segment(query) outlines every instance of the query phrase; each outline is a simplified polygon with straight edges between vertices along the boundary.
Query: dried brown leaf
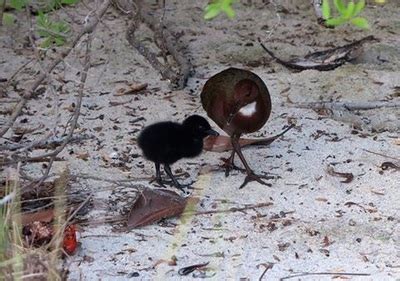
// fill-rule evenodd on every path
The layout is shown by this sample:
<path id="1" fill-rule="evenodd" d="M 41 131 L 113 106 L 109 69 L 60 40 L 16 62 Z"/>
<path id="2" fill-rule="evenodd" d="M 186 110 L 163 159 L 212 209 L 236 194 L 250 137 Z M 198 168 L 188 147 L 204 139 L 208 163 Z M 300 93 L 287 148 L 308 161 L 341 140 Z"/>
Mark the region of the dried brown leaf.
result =
<path id="1" fill-rule="evenodd" d="M 134 94 L 140 91 L 145 90 L 148 86 L 148 84 L 146 83 L 131 83 L 133 84 L 129 85 L 127 89 L 125 88 L 119 88 L 114 95 L 115 96 L 120 96 L 125 95 Z"/>
<path id="2" fill-rule="evenodd" d="M 89 157 L 89 153 L 87 151 L 84 151 L 76 153 L 76 158 L 86 161 L 87 161 Z"/>
<path id="3" fill-rule="evenodd" d="M 328 174 L 332 176 L 339 177 L 341 177 L 345 179 L 340 181 L 342 183 L 349 183 L 353 181 L 354 177 L 355 176 L 351 173 L 336 172 L 331 166 L 328 166 L 327 171 Z"/>
<path id="4" fill-rule="evenodd" d="M 180 215 L 184 210 L 186 206 L 187 199 L 180 196 L 176 193 L 171 191 L 161 189 L 157 189 L 153 190 L 148 188 L 142 190 L 140 195 L 133 205 L 128 217 L 127 224 L 128 229 L 130 229 L 150 224 L 160 220 L 160 219 L 167 218 Z"/>
<path id="5" fill-rule="evenodd" d="M 204 141 L 204 149 L 208 151 L 221 152 L 232 150 L 233 148 L 230 137 L 221 135 L 219 136 L 211 136 L 207 137 Z M 266 146 L 270 144 L 278 138 L 283 135 L 289 130 L 295 126 L 291 125 L 283 131 L 277 135 L 271 137 L 259 139 L 247 139 L 243 138 L 239 139 L 239 143 L 241 147 L 253 145 L 261 145 Z"/>

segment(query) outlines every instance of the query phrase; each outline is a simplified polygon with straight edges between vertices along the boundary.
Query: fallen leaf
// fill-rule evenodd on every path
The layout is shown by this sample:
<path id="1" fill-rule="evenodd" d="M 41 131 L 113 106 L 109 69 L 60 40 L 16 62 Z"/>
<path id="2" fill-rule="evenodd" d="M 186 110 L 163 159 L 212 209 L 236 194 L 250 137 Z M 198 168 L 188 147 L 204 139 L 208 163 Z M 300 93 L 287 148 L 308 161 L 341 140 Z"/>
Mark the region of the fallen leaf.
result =
<path id="1" fill-rule="evenodd" d="M 204 139 L 204 150 L 208 151 L 221 152 L 232 150 L 233 148 L 230 137 L 226 136 L 218 135 L 220 136 L 210 136 Z M 295 126 L 291 125 L 283 131 L 277 135 L 271 137 L 259 139 L 250 139 L 240 138 L 239 141 L 240 146 L 243 147 L 253 145 L 261 145 L 266 146 L 270 144 L 278 138 L 283 135 L 292 128 Z"/>
<path id="2" fill-rule="evenodd" d="M 109 101 L 109 105 L 112 106 L 117 106 L 121 105 L 130 104 L 132 103 L 133 99 L 126 101 Z"/>
<path id="3" fill-rule="evenodd" d="M 191 273 L 196 270 L 204 267 L 208 265 L 209 263 L 210 262 L 205 262 L 207 263 L 197 264 L 189 266 L 179 269 L 178 274 L 182 276 L 185 276 Z"/>
<path id="4" fill-rule="evenodd" d="M 176 192 L 160 189 L 151 189 L 147 188 L 142 190 L 138 198 L 134 203 L 127 218 L 127 228 L 130 229 L 151 224 L 162 219 L 180 215 L 186 207 L 187 199 L 180 196 Z"/>
<path id="5" fill-rule="evenodd" d="M 353 181 L 354 177 L 355 176 L 351 173 L 336 172 L 331 166 L 328 166 L 327 171 L 328 174 L 332 176 L 346 178 L 343 180 L 339 182 L 343 183 L 349 183 Z"/>
<path id="6" fill-rule="evenodd" d="M 37 221 L 46 222 L 50 222 L 53 220 L 54 216 L 54 209 L 49 209 L 45 210 L 37 211 L 33 213 L 23 213 L 21 216 L 21 221 L 22 225 L 26 225 L 33 222 Z"/>
<path id="7" fill-rule="evenodd" d="M 115 92 L 114 96 L 119 96 L 133 94 L 146 89 L 148 85 L 147 83 L 134 83 L 130 85 L 129 85 L 127 89 L 125 88 L 123 88 L 117 89 L 116 94 Z"/>
<path id="8" fill-rule="evenodd" d="M 324 236 L 322 244 L 322 247 L 327 247 L 333 244 L 334 242 L 335 241 L 331 241 L 328 236 Z"/>
<path id="9" fill-rule="evenodd" d="M 77 152 L 76 154 L 76 158 L 86 161 L 87 161 L 89 157 L 89 153 L 85 151 L 81 151 L 83 152 Z"/>
<path id="10" fill-rule="evenodd" d="M 24 226 L 22 230 L 22 234 L 24 235 L 24 240 L 28 242 L 28 245 L 41 246 L 46 244 L 50 242 L 54 234 L 53 228 L 51 224 L 47 222 L 35 221 L 25 225 Z"/>

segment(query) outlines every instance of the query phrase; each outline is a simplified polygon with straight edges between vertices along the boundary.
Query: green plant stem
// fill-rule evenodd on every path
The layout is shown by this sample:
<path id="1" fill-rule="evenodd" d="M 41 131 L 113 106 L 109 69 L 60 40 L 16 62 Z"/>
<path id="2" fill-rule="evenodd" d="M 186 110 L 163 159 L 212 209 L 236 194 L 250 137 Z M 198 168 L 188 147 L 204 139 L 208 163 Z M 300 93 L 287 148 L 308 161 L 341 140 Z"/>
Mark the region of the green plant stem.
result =
<path id="1" fill-rule="evenodd" d="M 6 5 L 6 0 L 3 0 L 3 1 L 0 11 L 0 26 L 4 25 L 3 24 L 3 17 Z"/>

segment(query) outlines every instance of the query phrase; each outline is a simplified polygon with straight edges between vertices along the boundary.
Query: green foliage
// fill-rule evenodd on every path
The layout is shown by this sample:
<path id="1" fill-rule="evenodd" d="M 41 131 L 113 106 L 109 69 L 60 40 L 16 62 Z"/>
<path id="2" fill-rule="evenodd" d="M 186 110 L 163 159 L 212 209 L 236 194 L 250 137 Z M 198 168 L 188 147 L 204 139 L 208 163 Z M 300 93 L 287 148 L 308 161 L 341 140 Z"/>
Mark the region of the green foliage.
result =
<path id="1" fill-rule="evenodd" d="M 232 7 L 232 6 L 235 1 L 236 0 L 215 0 L 206 6 L 205 10 L 204 19 L 206 20 L 210 20 L 214 18 L 220 14 L 222 12 L 224 12 L 230 19 L 234 18 L 236 14 Z"/>
<path id="2" fill-rule="evenodd" d="M 79 0 L 42 0 L 46 11 L 55 10 L 53 9 L 58 9 L 63 5 L 73 5 L 77 3 L 78 3 Z"/>
<path id="3" fill-rule="evenodd" d="M 38 33 L 42 38 L 45 38 L 41 45 L 42 48 L 49 48 L 52 44 L 56 44 L 58 46 L 62 46 L 66 41 L 70 29 L 68 24 L 62 21 L 58 21 L 56 22 L 49 19 L 48 15 L 41 12 L 39 14 L 36 18 L 37 19 Z"/>
<path id="4" fill-rule="evenodd" d="M 44 40 L 41 44 L 41 48 L 48 48 L 54 44 L 58 46 L 64 45 L 66 41 L 68 34 L 70 30 L 68 23 L 61 21 L 51 21 L 45 12 L 51 11 L 59 8 L 63 5 L 73 5 L 79 2 L 79 0 L 38 0 L 39 6 L 41 7 L 36 18 L 37 20 L 37 25 L 38 33 L 40 37 L 44 38 Z M 18 11 L 22 10 L 27 4 L 28 6 L 30 0 L 10 0 L 10 6 Z M 16 19 L 14 15 L 10 13 L 4 13 L 3 15 L 2 22 L 6 25 L 12 25 Z"/>
<path id="5" fill-rule="evenodd" d="M 333 0 L 334 5 L 339 15 L 336 17 L 332 17 L 331 12 L 331 8 L 329 0 L 323 0 L 322 5 L 322 14 L 325 21 L 326 25 L 335 27 L 349 22 L 358 27 L 365 29 L 369 28 L 368 22 L 365 18 L 357 16 L 365 9 L 365 0 L 360 0 L 356 3 L 353 1 L 349 1 L 347 5 L 341 0 Z"/>
<path id="6" fill-rule="evenodd" d="M 10 6 L 15 9 L 18 10 L 20 10 L 27 4 L 28 0 L 11 0 L 10 2 Z"/>
<path id="7" fill-rule="evenodd" d="M 10 26 L 14 24 L 16 20 L 16 19 L 14 15 L 10 13 L 4 13 L 3 16 L 2 23 L 7 26 Z"/>

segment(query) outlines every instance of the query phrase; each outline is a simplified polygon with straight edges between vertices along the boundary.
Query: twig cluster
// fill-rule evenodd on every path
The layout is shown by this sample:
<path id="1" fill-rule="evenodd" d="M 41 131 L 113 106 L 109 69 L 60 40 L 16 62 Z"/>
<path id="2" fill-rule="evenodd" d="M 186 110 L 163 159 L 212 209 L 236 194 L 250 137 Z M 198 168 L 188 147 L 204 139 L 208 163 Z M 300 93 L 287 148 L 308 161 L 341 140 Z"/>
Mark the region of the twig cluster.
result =
<path id="1" fill-rule="evenodd" d="M 143 5 L 144 1 L 136 1 L 136 12 L 134 15 L 132 23 L 127 32 L 127 39 L 132 46 L 143 56 L 144 56 L 153 67 L 160 72 L 163 78 L 170 80 L 173 86 L 178 89 L 183 89 L 186 85 L 192 67 L 188 59 L 183 55 L 185 50 L 184 46 L 180 42 L 164 25 L 165 10 L 165 1 L 163 1 L 163 13 L 159 20 Z M 136 39 L 135 33 L 141 21 L 154 31 L 154 41 L 163 54 L 165 64 L 162 64 L 159 60 L 156 54 Z M 177 69 L 177 71 L 173 70 L 172 66 L 168 64 L 167 54 L 170 54 L 175 61 Z"/>
<path id="2" fill-rule="evenodd" d="M 35 44 L 33 21 L 29 10 L 26 11 L 27 22 L 29 23 L 29 28 L 28 35 L 31 47 L 33 48 L 35 65 L 39 65 L 39 70 L 33 82 L 23 91 L 7 121 L 0 129 L 0 138 L 2 142 L 0 145 L 0 154 L 3 158 L 0 164 L 5 165 L 10 165 L 20 163 L 25 164 L 33 162 L 48 162 L 44 172 L 38 179 L 28 177 L 30 183 L 24 187 L 40 186 L 49 176 L 53 163 L 59 159 L 58 155 L 63 151 L 68 144 L 83 138 L 80 136 L 74 136 L 74 132 L 78 126 L 78 122 L 81 111 L 81 106 L 84 94 L 84 89 L 90 65 L 91 44 L 94 30 L 111 4 L 111 0 L 104 0 L 100 6 L 93 8 L 85 18 L 82 25 L 76 34 L 72 38 L 70 44 L 61 49 L 57 56 L 46 65 L 41 58 L 42 54 L 40 48 Z M 65 58 L 79 45 L 85 46 L 85 50 L 83 68 L 80 72 L 80 79 L 77 88 L 77 95 L 72 114 L 67 123 L 62 125 L 65 129 L 63 136 L 59 137 L 55 135 L 55 131 L 48 133 L 40 139 L 30 142 L 25 142 L 21 140 L 16 142 L 10 139 L 7 133 L 13 126 L 18 117 L 23 116 L 23 110 L 33 97 L 38 97 L 37 89 L 42 85 L 47 87 L 53 89 L 52 94 L 57 97 L 58 93 L 54 89 L 54 78 L 52 72 L 59 64 L 64 62 Z M 27 151 L 31 151 L 36 148 L 51 150 L 41 155 L 30 157 Z M 9 86 L 11 80 L 16 78 L 17 74 L 33 60 L 30 60 L 10 76 L 5 87 Z M 54 106 L 59 106 L 57 102 Z"/>

